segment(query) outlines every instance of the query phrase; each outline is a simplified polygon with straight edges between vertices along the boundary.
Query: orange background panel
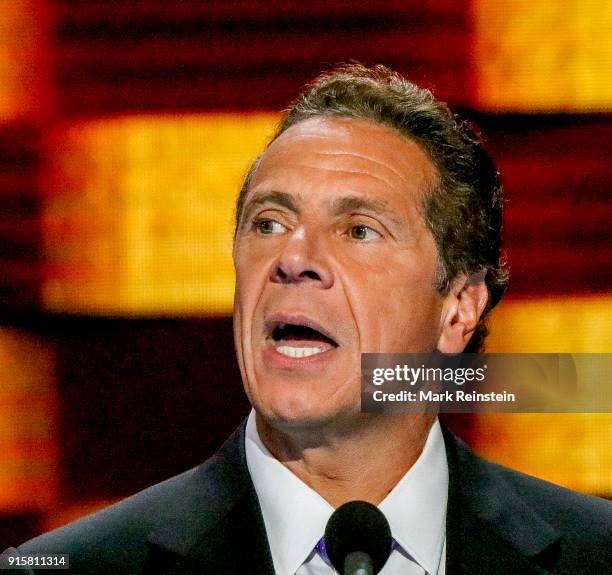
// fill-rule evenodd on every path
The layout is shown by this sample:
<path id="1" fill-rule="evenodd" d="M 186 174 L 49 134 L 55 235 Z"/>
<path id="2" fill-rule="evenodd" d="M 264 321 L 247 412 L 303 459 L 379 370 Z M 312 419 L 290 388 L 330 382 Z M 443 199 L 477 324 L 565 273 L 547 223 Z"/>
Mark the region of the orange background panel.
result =
<path id="1" fill-rule="evenodd" d="M 57 495 L 58 482 L 57 439 L 56 432 L 57 414 L 53 356 L 48 346 L 39 339 L 20 330 L 1 328 L 0 333 L 0 453 L 2 457 L 0 468 L 0 513 L 18 510 L 38 510 L 48 508 L 54 501 Z"/>
<path id="2" fill-rule="evenodd" d="M 50 44 L 50 13 L 48 0 L 6 0 L 0 3 L 0 122 L 23 120 L 32 121 L 41 119 L 51 111 L 51 72 L 49 64 Z"/>
<path id="3" fill-rule="evenodd" d="M 52 168 L 43 208 L 43 234 L 46 257 L 46 275 L 42 289 L 45 308 L 56 311 L 141 314 L 228 313 L 232 309 L 234 276 L 231 258 L 234 204 L 244 173 L 273 133 L 277 115 L 269 113 L 240 114 L 236 113 L 180 116 L 133 116 L 70 124 L 60 131 L 51 144 Z"/>
<path id="4" fill-rule="evenodd" d="M 490 333 L 487 339 L 487 351 L 511 353 L 531 352 L 552 353 L 612 353 L 612 295 L 603 294 L 590 296 L 547 297 L 503 300 L 501 304 L 493 310 L 490 323 Z"/>
<path id="5" fill-rule="evenodd" d="M 480 414 L 474 417 L 472 431 L 474 439 L 473 448 L 488 459 L 541 478 L 579 491 L 609 497 L 612 493 L 612 414 L 585 413 L 575 414 Z"/>
<path id="6" fill-rule="evenodd" d="M 612 106 L 612 10 L 608 0 L 550 0 L 533 2 L 528 0 L 474 0 L 472 5 L 474 33 L 474 65 L 476 84 L 475 105 L 483 110 L 556 111 L 586 111 L 609 110 Z"/>
<path id="7" fill-rule="evenodd" d="M 472 417 L 472 446 L 488 459 L 576 490 L 601 495 L 612 495 L 612 413 L 540 414 L 479 414 Z M 487 341 L 487 351 L 499 352 L 612 353 L 612 297 L 602 297 L 549 298 L 504 301 L 493 313 L 490 337 Z"/>

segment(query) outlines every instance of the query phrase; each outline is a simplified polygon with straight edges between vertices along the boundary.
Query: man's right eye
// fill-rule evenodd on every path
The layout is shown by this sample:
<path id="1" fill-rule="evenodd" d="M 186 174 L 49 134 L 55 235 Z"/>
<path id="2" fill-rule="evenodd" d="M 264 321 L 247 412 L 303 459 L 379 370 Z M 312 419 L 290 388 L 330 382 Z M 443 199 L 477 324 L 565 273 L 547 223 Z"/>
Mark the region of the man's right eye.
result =
<path id="1" fill-rule="evenodd" d="M 275 220 L 271 219 L 259 219 L 254 222 L 255 227 L 258 232 L 262 234 L 275 234 L 282 233 L 285 227 L 279 222 Z"/>

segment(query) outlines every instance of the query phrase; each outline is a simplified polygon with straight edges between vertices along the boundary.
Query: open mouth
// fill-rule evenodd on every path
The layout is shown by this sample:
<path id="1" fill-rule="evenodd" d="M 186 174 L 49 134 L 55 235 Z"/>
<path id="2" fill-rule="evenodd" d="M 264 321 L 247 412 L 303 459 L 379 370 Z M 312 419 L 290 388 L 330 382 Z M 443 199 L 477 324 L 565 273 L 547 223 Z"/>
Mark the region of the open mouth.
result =
<path id="1" fill-rule="evenodd" d="M 316 355 L 338 347 L 338 344 L 328 335 L 323 333 L 314 327 L 308 325 L 293 323 L 278 322 L 271 326 L 270 336 L 270 340 L 276 351 L 282 355 L 293 358 L 301 358 Z"/>

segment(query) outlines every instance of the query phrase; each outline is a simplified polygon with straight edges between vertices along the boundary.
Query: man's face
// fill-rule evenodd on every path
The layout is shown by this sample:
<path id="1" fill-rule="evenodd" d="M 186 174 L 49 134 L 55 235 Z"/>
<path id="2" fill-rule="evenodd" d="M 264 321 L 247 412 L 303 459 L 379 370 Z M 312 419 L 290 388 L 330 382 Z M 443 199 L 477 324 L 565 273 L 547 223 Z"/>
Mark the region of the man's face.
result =
<path id="1" fill-rule="evenodd" d="M 420 211 L 424 191 L 435 181 L 436 171 L 425 153 L 415 144 L 387 128 L 364 120 L 315 118 L 303 121 L 284 132 L 266 151 L 251 182 L 236 237 L 234 249 L 236 280 L 234 330 L 237 353 L 245 388 L 250 401 L 267 422 L 293 426 L 318 425 L 356 416 L 360 405 L 360 354 L 366 352 L 420 352 L 434 350 L 441 332 L 442 299 L 434 288 L 437 265 L 437 247 Z"/>

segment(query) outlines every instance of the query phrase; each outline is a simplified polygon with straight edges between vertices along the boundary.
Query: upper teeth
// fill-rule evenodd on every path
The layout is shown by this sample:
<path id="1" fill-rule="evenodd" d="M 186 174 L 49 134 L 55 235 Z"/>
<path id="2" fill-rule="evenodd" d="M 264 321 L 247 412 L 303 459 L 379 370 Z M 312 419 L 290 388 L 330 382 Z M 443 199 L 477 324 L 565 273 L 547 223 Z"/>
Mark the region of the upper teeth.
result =
<path id="1" fill-rule="evenodd" d="M 324 348 L 318 347 L 296 347 L 284 345 L 276 348 L 277 352 L 289 357 L 297 358 L 302 357 L 306 357 L 321 353 L 325 351 Z"/>

